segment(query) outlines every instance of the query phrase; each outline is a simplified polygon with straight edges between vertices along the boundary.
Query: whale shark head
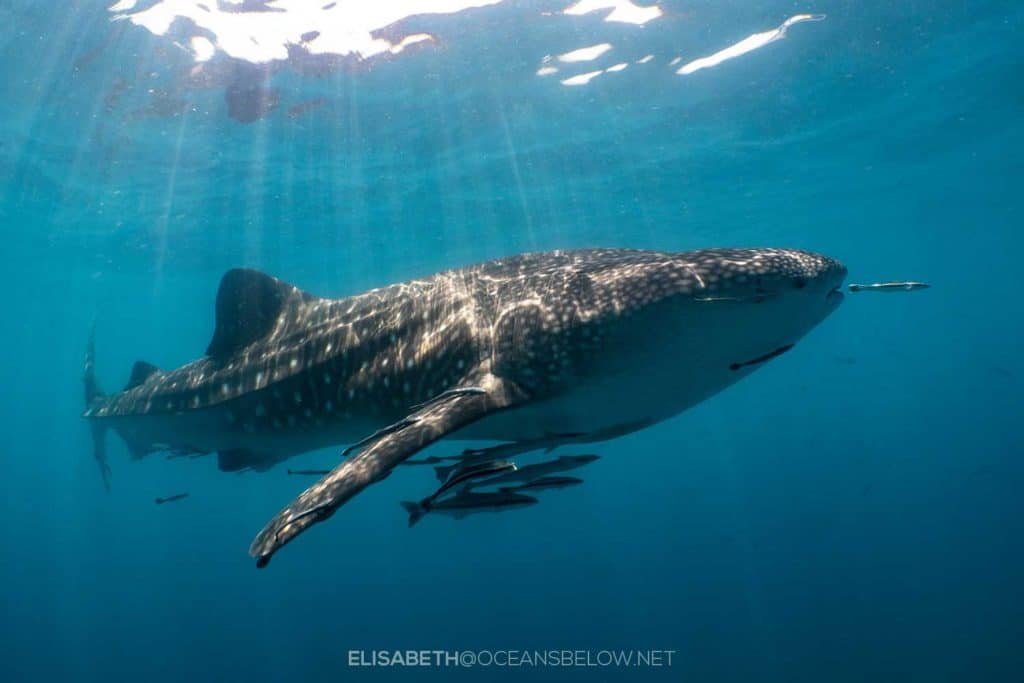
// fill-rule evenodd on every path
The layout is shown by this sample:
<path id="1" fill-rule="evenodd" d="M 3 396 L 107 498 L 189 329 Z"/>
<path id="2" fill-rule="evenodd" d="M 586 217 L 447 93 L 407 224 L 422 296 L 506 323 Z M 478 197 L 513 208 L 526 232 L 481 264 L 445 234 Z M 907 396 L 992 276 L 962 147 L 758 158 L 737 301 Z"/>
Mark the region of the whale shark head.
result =
<path id="1" fill-rule="evenodd" d="M 847 272 L 845 266 L 833 258 L 812 252 L 784 249 L 713 249 L 680 254 L 680 259 L 684 267 L 696 280 L 697 286 L 689 290 L 696 302 L 724 302 L 761 304 L 774 302 L 803 310 L 818 322 L 834 310 L 843 300 L 840 289 Z"/>
<path id="2" fill-rule="evenodd" d="M 683 343 L 687 351 L 707 360 L 711 364 L 741 374 L 789 350 L 796 342 L 837 308 L 844 299 L 840 289 L 847 272 L 845 266 L 833 258 L 812 252 L 784 249 L 715 249 L 680 254 L 678 263 L 692 280 L 681 298 L 682 335 L 696 327 L 704 332 L 699 335 L 689 335 L 689 341 Z"/>
<path id="3" fill-rule="evenodd" d="M 494 323 L 495 344 L 493 370 L 542 403 L 543 408 L 489 428 L 488 437 L 516 441 L 558 433 L 613 434 L 669 418 L 714 395 L 792 348 L 795 344 L 839 306 L 844 296 L 839 292 L 847 269 L 834 259 L 814 253 L 783 249 L 711 249 L 676 253 L 618 250 L 592 250 L 554 255 L 555 268 L 545 274 L 538 297 L 533 289 L 522 292 Z"/>
<path id="4" fill-rule="evenodd" d="M 636 406 L 637 418 L 663 417 L 699 403 L 792 348 L 799 340 L 837 308 L 844 298 L 839 289 L 846 275 L 846 268 L 833 258 L 809 252 L 783 249 L 711 249 L 662 255 L 619 266 L 593 278 L 599 288 L 614 300 L 615 315 L 594 317 L 595 331 L 581 335 L 585 340 L 608 333 L 608 350 L 594 366 L 603 376 L 612 376 L 622 385 L 633 380 L 632 395 L 640 393 L 656 398 L 653 405 Z"/>

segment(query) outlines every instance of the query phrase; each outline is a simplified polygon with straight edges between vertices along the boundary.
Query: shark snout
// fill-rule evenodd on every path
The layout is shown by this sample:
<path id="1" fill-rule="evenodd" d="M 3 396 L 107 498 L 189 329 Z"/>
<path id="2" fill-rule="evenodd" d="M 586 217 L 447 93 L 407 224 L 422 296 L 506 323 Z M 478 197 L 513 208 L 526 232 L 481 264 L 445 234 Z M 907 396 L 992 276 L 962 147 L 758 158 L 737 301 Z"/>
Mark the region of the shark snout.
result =
<path id="1" fill-rule="evenodd" d="M 830 289 L 837 289 L 841 287 L 848 273 L 846 266 L 838 260 L 825 256 L 819 256 L 822 260 L 820 268 L 820 276 L 826 283 Z"/>
<path id="2" fill-rule="evenodd" d="M 781 278 L 783 289 L 787 280 L 792 289 L 803 290 L 813 298 L 823 297 L 831 304 L 838 304 L 843 299 L 840 290 L 847 275 L 847 270 L 844 264 L 834 258 L 817 253 L 797 250 L 785 250 L 776 259 L 776 271 Z"/>
<path id="3" fill-rule="evenodd" d="M 796 250 L 786 250 L 777 259 L 776 266 L 779 272 L 787 275 L 797 283 L 811 281 L 827 285 L 828 289 L 840 286 L 845 278 L 847 273 L 846 267 L 839 261 L 831 257 L 818 253 Z"/>
<path id="4" fill-rule="evenodd" d="M 829 257 L 822 257 L 824 261 L 821 272 L 819 276 L 823 283 L 822 289 L 824 289 L 826 302 L 829 306 L 830 310 L 834 310 L 842 302 L 844 297 L 841 288 L 847 276 L 848 272 L 844 264 L 836 260 Z"/>

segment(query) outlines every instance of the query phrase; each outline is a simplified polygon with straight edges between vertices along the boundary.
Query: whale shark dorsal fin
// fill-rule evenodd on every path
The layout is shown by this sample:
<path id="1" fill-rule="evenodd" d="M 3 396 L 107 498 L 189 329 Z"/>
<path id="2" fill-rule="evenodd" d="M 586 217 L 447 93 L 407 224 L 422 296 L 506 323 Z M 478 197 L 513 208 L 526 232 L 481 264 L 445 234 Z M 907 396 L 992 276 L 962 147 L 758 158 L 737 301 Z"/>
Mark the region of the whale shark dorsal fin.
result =
<path id="1" fill-rule="evenodd" d="M 141 385 L 153 375 L 161 371 L 158 367 L 142 360 L 139 360 L 133 365 L 129 379 L 124 389 L 125 391 Z"/>
<path id="2" fill-rule="evenodd" d="M 232 269 L 223 276 L 217 293 L 215 311 L 215 331 L 206 352 L 209 357 L 223 358 L 231 355 L 272 332 L 279 319 L 290 307 L 314 298 L 310 295 L 287 283 L 253 269 Z"/>

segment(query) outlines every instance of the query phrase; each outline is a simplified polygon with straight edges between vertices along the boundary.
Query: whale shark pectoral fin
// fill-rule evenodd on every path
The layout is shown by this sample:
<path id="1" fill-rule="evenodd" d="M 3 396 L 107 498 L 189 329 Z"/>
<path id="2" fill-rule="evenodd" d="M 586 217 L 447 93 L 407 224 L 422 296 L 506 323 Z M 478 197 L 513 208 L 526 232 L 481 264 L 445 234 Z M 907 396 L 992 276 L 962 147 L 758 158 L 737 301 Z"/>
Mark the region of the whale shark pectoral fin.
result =
<path id="1" fill-rule="evenodd" d="M 273 277 L 252 269 L 232 269 L 223 276 L 217 294 L 215 306 L 215 331 L 206 352 L 209 357 L 218 358 L 229 356 L 272 332 L 282 317 L 299 304 L 316 299 L 311 295 Z"/>
<path id="2" fill-rule="evenodd" d="M 419 418 L 414 414 L 382 428 L 370 435 L 346 448 L 342 453 L 342 457 L 347 457 L 351 452 L 361 449 L 371 442 L 391 433 L 401 430 L 416 422 Z M 474 394 L 487 394 L 486 390 L 476 387 L 465 387 L 446 391 L 422 403 L 412 407 L 413 412 L 420 412 L 424 409 L 438 402 L 448 400 L 455 397 Z"/>
<path id="3" fill-rule="evenodd" d="M 453 395 L 446 400 L 431 402 L 405 419 L 402 427 L 378 436 L 356 455 L 336 467 L 325 477 L 305 491 L 279 513 L 260 531 L 249 548 L 249 554 L 257 559 L 257 567 L 265 567 L 273 554 L 312 525 L 328 518 L 342 505 L 366 487 L 386 477 L 394 467 L 428 445 L 493 412 L 522 403 L 525 399 L 517 388 L 488 373 L 477 386 L 483 390 Z"/>
<path id="4" fill-rule="evenodd" d="M 347 457 L 351 452 L 359 450 L 368 444 L 379 439 L 384 436 L 391 434 L 415 423 L 417 418 L 413 415 L 402 419 L 390 425 L 388 425 L 376 431 L 372 434 L 344 449 L 341 457 Z"/>
<path id="5" fill-rule="evenodd" d="M 475 386 L 473 387 L 464 387 L 448 390 L 422 403 L 413 406 L 411 410 L 418 411 L 436 402 L 447 400 L 452 397 L 470 394 L 481 394 L 486 393 L 486 390 Z"/>

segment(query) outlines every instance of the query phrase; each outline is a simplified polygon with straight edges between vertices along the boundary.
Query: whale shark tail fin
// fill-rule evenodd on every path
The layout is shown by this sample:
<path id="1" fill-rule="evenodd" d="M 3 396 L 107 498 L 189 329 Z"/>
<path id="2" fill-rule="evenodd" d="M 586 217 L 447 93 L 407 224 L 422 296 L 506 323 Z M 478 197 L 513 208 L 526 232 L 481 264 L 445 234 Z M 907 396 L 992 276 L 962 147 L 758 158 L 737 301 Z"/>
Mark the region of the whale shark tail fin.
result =
<path id="1" fill-rule="evenodd" d="M 83 380 L 84 384 L 86 408 L 90 408 L 96 400 L 103 397 L 104 395 L 98 384 L 95 374 L 95 325 L 93 325 L 90 332 L 87 345 L 84 368 Z"/>
<path id="2" fill-rule="evenodd" d="M 409 513 L 408 524 L 409 528 L 413 526 L 424 516 L 426 509 L 420 503 L 408 501 L 402 501 L 400 505 Z"/>
<path id="3" fill-rule="evenodd" d="M 100 388 L 95 373 L 95 325 L 93 325 L 88 339 L 83 376 L 85 405 L 87 418 L 93 406 L 103 399 L 104 394 Z M 90 425 L 93 444 L 93 455 L 99 467 L 105 488 L 109 493 L 111 472 L 106 456 L 105 437 L 106 427 L 100 420 L 92 419 Z"/>

